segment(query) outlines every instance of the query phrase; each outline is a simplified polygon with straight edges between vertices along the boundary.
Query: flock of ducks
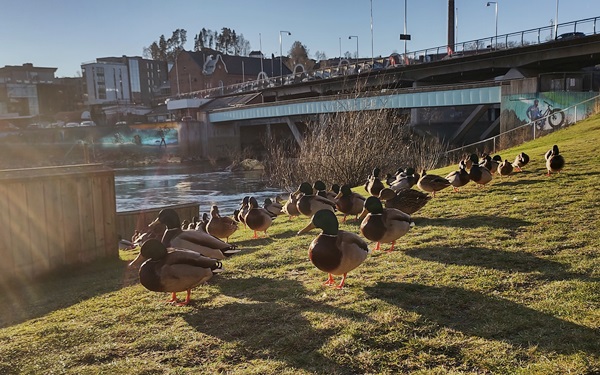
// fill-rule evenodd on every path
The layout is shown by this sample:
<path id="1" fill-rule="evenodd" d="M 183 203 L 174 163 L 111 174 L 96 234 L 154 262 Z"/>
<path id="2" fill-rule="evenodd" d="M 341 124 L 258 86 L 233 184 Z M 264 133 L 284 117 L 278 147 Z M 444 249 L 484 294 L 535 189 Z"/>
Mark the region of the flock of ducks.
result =
<path id="1" fill-rule="evenodd" d="M 236 246 L 227 242 L 229 238 L 242 224 L 254 232 L 253 238 L 258 238 L 258 232 L 263 232 L 265 236 L 274 219 L 282 215 L 291 217 L 305 216 L 310 218 L 306 226 L 296 233 L 300 235 L 318 227 L 321 231 L 309 245 L 308 258 L 315 267 L 329 275 L 324 284 L 343 289 L 348 273 L 362 264 L 370 251 L 364 238 L 377 243 L 374 250 L 381 250 L 381 243 L 391 243 L 388 251 L 392 251 L 396 240 L 407 234 L 414 224 L 411 215 L 421 209 L 439 191 L 451 186 L 456 192 L 471 181 L 481 187 L 492 181 L 492 175 L 507 176 L 523 170 L 530 160 L 529 156 L 522 152 L 511 162 L 498 156 L 482 155 L 481 159 L 474 153 L 459 162 L 458 169 L 444 177 L 428 174 L 424 169 L 418 175 L 413 168 L 398 169 L 394 175 L 388 174 L 383 182 L 380 177 L 381 170 L 375 167 L 364 185 L 368 197 L 352 191 L 349 185 L 332 185 L 329 191 L 322 181 L 301 183 L 297 190 L 289 195 L 287 201 L 266 199 L 262 208 L 254 197 L 244 197 L 239 208 L 234 211 L 233 217 L 221 216 L 217 206 L 211 206 L 210 217 L 205 213 L 202 220 L 196 217 L 190 223 L 181 221 L 176 211 L 168 208 L 161 211 L 145 233 L 136 232 L 132 241 L 142 246 L 139 255 L 130 263 L 130 267 L 139 267 L 139 278 L 142 285 L 151 291 L 172 293 L 169 303 L 186 306 L 190 301 L 191 289 L 209 280 L 213 275 L 222 271 L 222 260 L 241 251 Z M 560 172 L 564 167 L 565 162 L 556 144 L 545 154 L 547 175 Z M 343 214 L 343 223 L 349 214 L 360 222 L 359 234 L 340 230 L 337 211 Z M 188 292 L 183 302 L 177 301 L 176 292 Z M 343 276 L 337 285 L 333 276 Z M 412 189 L 416 185 L 421 191 Z"/>

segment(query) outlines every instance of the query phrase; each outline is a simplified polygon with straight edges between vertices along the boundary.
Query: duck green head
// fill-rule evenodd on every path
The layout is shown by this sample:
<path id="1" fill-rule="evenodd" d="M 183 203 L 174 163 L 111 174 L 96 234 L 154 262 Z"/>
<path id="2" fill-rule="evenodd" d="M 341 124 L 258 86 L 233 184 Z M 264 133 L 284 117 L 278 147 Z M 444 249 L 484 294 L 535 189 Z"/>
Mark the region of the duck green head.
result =
<path id="1" fill-rule="evenodd" d="M 242 206 L 247 206 L 249 202 L 250 197 L 249 196 L 245 196 L 242 201 Z"/>
<path id="2" fill-rule="evenodd" d="M 559 155 L 559 149 L 557 145 L 553 145 L 552 152 L 553 155 Z"/>
<path id="3" fill-rule="evenodd" d="M 332 191 L 336 194 L 338 194 L 340 191 L 340 186 L 337 184 L 333 184 L 331 188 Z"/>
<path id="4" fill-rule="evenodd" d="M 272 204 L 273 203 L 271 199 L 269 198 L 265 198 L 264 202 L 264 206 L 267 206 Z"/>
<path id="5" fill-rule="evenodd" d="M 379 177 L 379 175 L 381 171 L 379 168 L 374 168 L 372 174 L 373 177 Z"/>
<path id="6" fill-rule="evenodd" d="M 298 191 L 299 192 L 303 193 L 306 195 L 313 195 L 314 193 L 313 188 L 308 182 L 304 182 L 299 186 Z"/>
<path id="7" fill-rule="evenodd" d="M 406 175 L 410 176 L 414 174 L 415 173 L 415 169 L 411 167 L 410 167 L 406 169 L 406 172 L 405 170 Z"/>
<path id="8" fill-rule="evenodd" d="M 342 196 L 348 196 L 352 194 L 352 193 L 351 189 L 349 185 L 343 185 L 340 189 Z"/>
<path id="9" fill-rule="evenodd" d="M 500 155 L 494 155 L 492 158 L 492 160 L 499 162 L 502 162 L 502 159 Z"/>
<path id="10" fill-rule="evenodd" d="M 148 226 L 152 226 L 159 222 L 163 224 L 168 228 L 171 229 L 179 227 L 181 223 L 180 219 L 176 211 L 172 209 L 164 209 L 160 211 L 158 217 Z"/>
<path id="11" fill-rule="evenodd" d="M 381 202 L 379 198 L 372 196 L 367 198 L 364 204 L 365 209 L 369 212 L 373 214 L 381 214 L 383 211 L 383 207 Z"/>
<path id="12" fill-rule="evenodd" d="M 252 196 L 249 200 L 249 204 L 250 208 L 258 208 L 259 206 L 257 200 L 253 197 Z"/>
<path id="13" fill-rule="evenodd" d="M 338 235 L 338 230 L 339 224 L 337 218 L 333 212 L 329 210 L 324 209 L 316 212 L 312 217 L 311 221 L 315 227 L 322 229 L 323 233 L 330 235 Z"/>
<path id="14" fill-rule="evenodd" d="M 313 185 L 314 189 L 318 191 L 322 191 L 326 190 L 326 186 L 324 182 L 320 180 L 316 180 Z"/>
<path id="15" fill-rule="evenodd" d="M 478 156 L 477 155 L 473 153 L 474 154 L 471 154 L 469 158 L 472 163 L 474 164 L 478 164 L 479 160 Z"/>
<path id="16" fill-rule="evenodd" d="M 167 248 L 162 244 L 160 240 L 156 239 L 150 239 L 143 243 L 140 253 L 143 257 L 147 259 L 158 260 L 164 258 L 167 254 Z"/>

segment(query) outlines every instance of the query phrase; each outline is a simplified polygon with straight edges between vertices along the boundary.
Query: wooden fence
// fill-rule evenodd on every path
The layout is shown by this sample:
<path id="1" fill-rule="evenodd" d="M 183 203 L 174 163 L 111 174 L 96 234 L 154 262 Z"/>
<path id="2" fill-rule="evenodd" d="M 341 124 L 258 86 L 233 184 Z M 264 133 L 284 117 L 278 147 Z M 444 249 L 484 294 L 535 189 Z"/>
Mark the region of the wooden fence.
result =
<path id="1" fill-rule="evenodd" d="M 0 282 L 14 280 L 32 278 L 63 266 L 89 262 L 99 258 L 118 257 L 118 238 L 116 228 L 116 207 L 114 177 L 114 171 L 99 164 L 88 164 L 54 167 L 5 170 L 0 171 L 0 277 Z"/>
<path id="2" fill-rule="evenodd" d="M 174 205 L 172 206 L 140 210 L 118 212 L 116 217 L 118 236 L 124 239 L 130 240 L 135 231 L 145 232 L 149 223 L 158 217 L 158 213 L 165 208 L 170 208 L 175 210 L 178 214 L 181 220 L 185 219 L 190 220 L 195 216 L 199 215 L 199 203 L 190 203 L 188 204 Z"/>

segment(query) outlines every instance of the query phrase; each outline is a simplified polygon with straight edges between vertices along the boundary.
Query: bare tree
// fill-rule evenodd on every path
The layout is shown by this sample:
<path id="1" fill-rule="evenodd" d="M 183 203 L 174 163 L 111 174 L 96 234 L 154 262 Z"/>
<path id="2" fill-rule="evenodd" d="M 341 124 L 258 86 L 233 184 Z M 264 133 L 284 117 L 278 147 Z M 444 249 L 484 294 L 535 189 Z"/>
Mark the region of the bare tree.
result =
<path id="1" fill-rule="evenodd" d="M 329 183 L 348 184 L 355 186 L 362 184 L 376 166 L 384 173 L 394 173 L 399 167 L 432 168 L 441 158 L 445 146 L 435 139 L 426 139 L 413 133 L 408 126 L 408 116 L 392 110 L 377 110 L 350 111 L 320 116 L 319 120 L 309 124 L 302 145 L 296 153 L 290 156 L 288 143 L 273 142 L 266 146 L 268 156 L 265 162 L 272 183 L 284 188 L 293 188 L 303 181 L 313 181 L 319 179 Z"/>

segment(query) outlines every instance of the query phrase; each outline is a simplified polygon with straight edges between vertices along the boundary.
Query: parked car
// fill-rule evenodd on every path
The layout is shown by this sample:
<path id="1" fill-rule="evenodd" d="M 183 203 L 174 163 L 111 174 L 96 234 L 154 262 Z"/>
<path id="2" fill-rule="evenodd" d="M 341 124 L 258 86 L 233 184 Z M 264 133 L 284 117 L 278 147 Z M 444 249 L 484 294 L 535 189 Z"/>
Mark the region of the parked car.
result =
<path id="1" fill-rule="evenodd" d="M 580 38 L 585 37 L 585 33 L 581 32 L 567 32 L 569 33 L 564 33 L 557 36 L 556 39 L 557 40 L 565 40 L 576 39 Z"/>
<path id="2" fill-rule="evenodd" d="M 82 121 L 80 124 L 80 126 L 96 126 L 96 123 L 93 121 Z"/>
<path id="3" fill-rule="evenodd" d="M 80 125 L 79 123 L 75 122 L 70 122 L 66 124 L 65 127 L 79 127 Z"/>

